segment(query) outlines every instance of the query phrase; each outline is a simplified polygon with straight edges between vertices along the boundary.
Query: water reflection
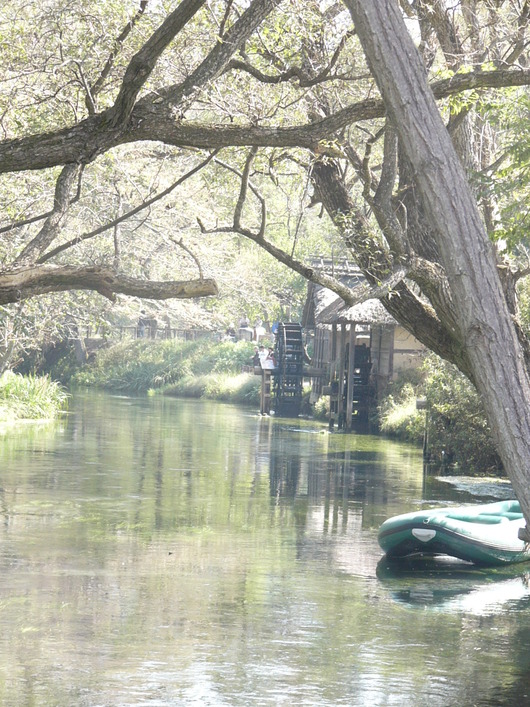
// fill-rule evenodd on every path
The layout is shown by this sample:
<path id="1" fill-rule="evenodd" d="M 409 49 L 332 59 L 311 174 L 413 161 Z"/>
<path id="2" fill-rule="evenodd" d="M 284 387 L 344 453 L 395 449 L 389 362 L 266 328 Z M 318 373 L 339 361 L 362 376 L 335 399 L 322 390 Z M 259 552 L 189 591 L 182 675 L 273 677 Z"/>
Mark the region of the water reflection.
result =
<path id="1" fill-rule="evenodd" d="M 479 568 L 465 562 L 445 557 L 420 557 L 405 558 L 399 561 L 382 558 L 377 565 L 377 576 L 384 586 L 388 588 L 390 596 L 397 602 L 416 607 L 430 607 L 450 612 L 458 611 L 483 616 L 500 613 L 503 609 L 511 612 L 524 610 L 530 608 L 530 573 L 526 563 L 497 568 Z"/>
<path id="2" fill-rule="evenodd" d="M 385 573 L 376 539 L 378 525 L 387 517 L 438 499 L 449 502 L 453 490 L 422 475 L 421 450 L 363 435 L 331 435 L 316 423 L 265 418 L 229 406 L 157 398 L 136 400 L 102 395 L 81 395 L 74 400 L 68 418 L 53 428 L 29 429 L 0 443 L 0 702 L 4 705 L 391 705 L 506 704 L 524 692 L 530 653 L 526 589 L 519 576 L 460 575 L 449 588 L 452 596 L 439 596 L 441 577 Z M 479 591 L 495 587 L 502 601 L 487 600 L 487 611 L 476 611 Z"/>

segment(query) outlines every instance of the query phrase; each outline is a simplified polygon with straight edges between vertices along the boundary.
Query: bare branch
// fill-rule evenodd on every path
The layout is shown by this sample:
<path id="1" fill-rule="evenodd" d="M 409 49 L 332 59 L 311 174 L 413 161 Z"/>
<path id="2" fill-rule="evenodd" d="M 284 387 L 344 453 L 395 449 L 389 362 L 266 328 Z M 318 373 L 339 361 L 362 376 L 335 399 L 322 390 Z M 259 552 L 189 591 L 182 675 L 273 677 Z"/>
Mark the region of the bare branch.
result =
<path id="1" fill-rule="evenodd" d="M 126 39 L 144 13 L 149 0 L 141 0 L 139 9 L 131 20 L 125 26 L 114 42 L 114 46 L 97 80 L 90 86 L 87 85 L 81 71 L 81 76 L 86 89 L 86 105 L 90 115 L 94 114 L 96 111 L 95 99 L 101 90 L 113 66 L 117 56 Z M 79 65 L 80 71 L 82 67 Z"/>
<path id="2" fill-rule="evenodd" d="M 202 233 L 206 234 L 215 233 L 237 233 L 256 243 L 275 258 L 306 278 L 331 290 L 337 294 L 348 304 L 352 303 L 355 297 L 354 291 L 343 283 L 317 269 L 308 266 L 298 260 L 291 254 L 276 246 L 265 238 L 265 201 L 256 188 L 248 179 L 248 175 L 254 154 L 253 150 L 247 158 L 243 173 L 238 170 L 217 160 L 216 162 L 238 175 L 241 179 L 242 184 L 234 215 L 233 224 L 225 226 L 216 226 L 210 229 L 206 228 L 200 219 L 196 219 Z M 262 206 L 262 216 L 260 230 L 256 233 L 242 226 L 240 220 L 241 212 L 246 196 L 247 187 L 260 199 Z"/>
<path id="3" fill-rule="evenodd" d="M 201 264 L 199 259 L 193 252 L 190 248 L 185 245 L 182 238 L 178 240 L 170 236 L 169 239 L 170 241 L 185 251 L 194 261 L 199 271 L 199 278 L 203 280 L 203 273 Z"/>
<path id="4" fill-rule="evenodd" d="M 15 259 L 15 265 L 22 265 L 31 263 L 51 244 L 58 234 L 67 211 L 71 203 L 70 196 L 71 189 L 79 174 L 81 166 L 73 164 L 66 164 L 57 180 L 54 201 L 54 206 L 52 212 L 35 238 L 25 247 L 20 255 Z"/>
<path id="5" fill-rule="evenodd" d="M 365 153 L 362 162 L 362 179 L 364 184 L 363 197 L 369 201 L 371 200 L 372 180 L 372 173 L 370 167 L 370 159 L 373 146 L 384 133 L 384 129 L 380 129 L 375 135 L 371 135 L 365 144 Z"/>
<path id="6" fill-rule="evenodd" d="M 119 268 L 121 255 L 120 242 L 120 223 L 115 223 L 113 230 L 114 256 L 113 266 L 116 271 Z M 123 203 L 122 196 L 118 188 L 117 190 L 118 202 L 117 213 L 121 216 Z"/>
<path id="7" fill-rule="evenodd" d="M 219 151 L 214 151 L 204 160 L 173 183 L 167 188 L 133 209 L 125 213 L 117 218 L 90 232 L 83 234 L 60 245 L 39 258 L 37 262 L 41 264 L 46 262 L 60 253 L 78 244 L 83 241 L 90 239 L 114 227 L 149 207 L 169 194 L 175 189 L 209 163 Z"/>
<path id="8" fill-rule="evenodd" d="M 209 54 L 183 83 L 168 87 L 157 93 L 156 100 L 161 97 L 169 104 L 179 107 L 179 113 L 183 114 L 183 108 L 181 104 L 201 87 L 221 74 L 224 70 L 231 58 L 269 14 L 280 4 L 282 0 L 253 0 L 242 15 L 230 28 L 223 38 L 219 38 L 215 46 Z M 153 99 L 147 97 L 147 103 Z"/>
<path id="9" fill-rule="evenodd" d="M 246 200 L 248 185 L 248 181 L 250 169 L 253 159 L 257 151 L 257 148 L 253 148 L 250 152 L 246 160 L 243 172 L 241 176 L 241 184 L 239 196 L 234 211 L 234 217 L 233 221 L 235 230 L 241 226 L 241 216 L 243 207 Z"/>
<path id="10" fill-rule="evenodd" d="M 259 81 L 263 83 L 272 84 L 277 84 L 287 82 L 297 78 L 300 87 L 305 88 L 312 87 L 329 80 L 335 80 L 339 79 L 346 80 L 358 80 L 367 76 L 359 77 L 352 77 L 332 75 L 331 72 L 337 62 L 341 52 L 345 45 L 348 38 L 352 37 L 354 32 L 347 32 L 342 38 L 329 63 L 324 69 L 315 76 L 309 74 L 300 67 L 291 67 L 287 70 L 274 75 L 266 74 L 247 62 L 234 59 L 229 62 L 225 71 L 234 70 L 243 71 L 251 75 Z"/>
<path id="11" fill-rule="evenodd" d="M 109 122 L 111 127 L 123 126 L 129 119 L 139 92 L 149 77 L 159 57 L 169 44 L 204 4 L 206 0 L 182 0 L 177 7 L 167 18 L 132 59 L 127 69 L 117 98 L 109 116 Z"/>
<path id="12" fill-rule="evenodd" d="M 227 0 L 227 4 L 223 18 L 220 24 L 219 31 L 219 37 L 224 38 L 226 24 L 227 24 L 230 13 L 232 9 L 233 0 Z"/>
<path id="13" fill-rule="evenodd" d="M 79 74 L 79 78 L 84 89 L 85 93 L 85 105 L 87 109 L 89 115 L 95 115 L 97 111 L 96 104 L 89 84 L 85 75 L 81 61 L 75 60 L 74 62 L 77 68 Z"/>
<path id="14" fill-rule="evenodd" d="M 30 218 L 18 220 L 0 228 L 0 234 L 8 232 L 37 222 L 45 219 L 52 215 L 53 209 L 49 211 Z M 81 196 L 81 191 L 82 177 L 85 166 L 81 166 L 78 175 L 78 184 L 76 194 L 70 201 L 70 206 L 78 202 Z"/>
<path id="15" fill-rule="evenodd" d="M 530 19 L 530 3 L 526 0 L 525 1 L 518 19 L 517 26 L 516 40 L 508 55 L 504 57 L 503 61 L 507 64 L 512 64 L 518 59 L 528 45 L 528 42 L 525 38 L 526 33 Z"/>

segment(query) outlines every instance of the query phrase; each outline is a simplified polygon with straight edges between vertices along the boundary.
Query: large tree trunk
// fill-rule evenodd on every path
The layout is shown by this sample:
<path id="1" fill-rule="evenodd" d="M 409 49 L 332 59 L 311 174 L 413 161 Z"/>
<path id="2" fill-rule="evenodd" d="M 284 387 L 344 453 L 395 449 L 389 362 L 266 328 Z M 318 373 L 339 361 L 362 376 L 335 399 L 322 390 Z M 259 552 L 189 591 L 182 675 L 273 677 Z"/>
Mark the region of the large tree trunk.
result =
<path id="1" fill-rule="evenodd" d="M 344 0 L 350 11 L 373 74 L 381 91 L 387 110 L 397 128 L 403 148 L 414 170 L 426 214 L 433 231 L 454 299 L 460 340 L 465 348 L 479 393 L 482 397 L 503 464 L 521 504 L 528 524 L 530 520 L 530 385 L 522 351 L 506 303 L 497 271 L 496 260 L 462 167 L 439 113 L 433 94 L 427 84 L 424 65 L 408 33 L 395 0 Z"/>

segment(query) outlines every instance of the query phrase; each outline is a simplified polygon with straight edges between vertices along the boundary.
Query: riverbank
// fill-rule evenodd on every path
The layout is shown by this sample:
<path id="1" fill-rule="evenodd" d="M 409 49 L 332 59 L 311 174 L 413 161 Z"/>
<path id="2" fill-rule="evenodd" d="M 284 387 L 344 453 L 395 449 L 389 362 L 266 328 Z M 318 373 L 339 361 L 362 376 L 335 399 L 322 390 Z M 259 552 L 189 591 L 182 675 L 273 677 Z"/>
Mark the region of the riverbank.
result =
<path id="1" fill-rule="evenodd" d="M 54 419 L 67 408 L 68 394 L 61 385 L 53 381 L 47 376 L 23 376 L 6 370 L 0 377 L 0 425 L 5 428 L 23 421 L 37 421 Z"/>
<path id="2" fill-rule="evenodd" d="M 203 398 L 247 405 L 259 405 L 260 378 L 242 371 L 245 366 L 251 365 L 254 348 L 252 342 L 216 342 L 206 338 L 193 341 L 170 340 L 166 341 L 129 340 L 120 342 L 108 348 L 99 350 L 95 359 L 73 375 L 69 384 L 87 386 L 132 395 L 159 394 L 191 398 Z"/>

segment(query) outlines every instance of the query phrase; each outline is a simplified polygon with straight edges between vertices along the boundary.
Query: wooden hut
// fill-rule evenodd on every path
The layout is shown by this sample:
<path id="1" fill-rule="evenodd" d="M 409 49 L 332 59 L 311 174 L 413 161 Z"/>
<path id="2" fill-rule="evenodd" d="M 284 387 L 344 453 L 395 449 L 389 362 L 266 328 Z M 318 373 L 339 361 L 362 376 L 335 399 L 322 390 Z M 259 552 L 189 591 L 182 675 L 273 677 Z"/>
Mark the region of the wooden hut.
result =
<path id="1" fill-rule="evenodd" d="M 419 366 L 426 348 L 403 328 L 385 309 L 377 298 L 368 300 L 352 307 L 346 307 L 342 299 L 332 292 L 313 283 L 309 283 L 303 322 L 304 330 L 313 333 L 313 350 L 312 367 L 328 370 L 327 379 L 321 377 L 312 379 L 311 401 L 315 402 L 322 395 L 330 395 L 330 427 L 337 426 L 348 430 L 357 423 L 364 423 L 368 421 L 370 411 L 377 403 L 378 397 L 401 370 Z M 364 275 L 351 264 L 334 265 L 333 275 L 354 288 L 365 283 Z"/>

